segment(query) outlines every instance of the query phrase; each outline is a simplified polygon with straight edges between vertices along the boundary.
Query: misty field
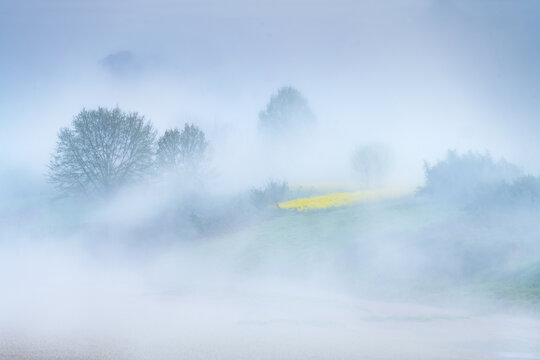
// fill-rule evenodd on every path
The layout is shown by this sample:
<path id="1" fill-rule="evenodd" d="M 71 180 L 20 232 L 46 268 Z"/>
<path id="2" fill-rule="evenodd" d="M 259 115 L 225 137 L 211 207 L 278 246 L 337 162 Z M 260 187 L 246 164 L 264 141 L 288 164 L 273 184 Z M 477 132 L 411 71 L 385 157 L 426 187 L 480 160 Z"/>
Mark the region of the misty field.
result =
<path id="1" fill-rule="evenodd" d="M 0 0 L 0 360 L 479 360 L 540 360 L 540 0 Z"/>
<path id="2" fill-rule="evenodd" d="M 117 108 L 80 112 L 75 130 L 66 129 L 50 168 L 57 190 L 23 177 L 5 181 L 4 201 L 0 205 L 0 288 L 7 289 L 0 298 L 0 358 L 17 359 L 241 359 L 356 358 L 455 359 L 537 359 L 540 355 L 540 223 L 540 178 L 524 174 L 518 167 L 502 159 L 494 160 L 489 154 L 446 152 L 446 157 L 431 165 L 425 164 L 423 184 L 417 188 L 367 186 L 366 182 L 297 185 L 270 179 L 258 186 L 223 187 L 223 178 L 206 169 L 208 143 L 203 132 L 194 125 L 168 131 L 158 140 L 163 152 L 160 158 L 143 152 L 156 141 L 151 130 L 137 114 L 124 114 Z M 81 147 L 93 154 L 97 146 L 86 139 L 92 134 L 113 149 L 117 127 L 106 122 L 89 134 L 83 132 L 93 124 L 110 118 L 124 126 L 134 123 L 134 141 L 146 135 L 140 167 L 129 176 L 124 173 L 131 162 L 102 166 L 100 152 L 79 168 Z M 372 183 L 379 176 L 378 155 L 360 150 Z M 118 159 L 134 150 L 121 148 Z"/>
<path id="3" fill-rule="evenodd" d="M 449 359 L 535 359 L 540 353 L 540 332 L 538 284 L 540 257 L 531 226 L 537 227 L 533 214 L 475 212 L 406 194 L 393 199 L 374 200 L 309 211 L 269 208 L 242 221 L 231 219 L 230 209 L 242 213 L 236 202 L 213 199 L 212 211 L 201 205 L 194 227 L 200 229 L 193 242 L 170 242 L 169 235 L 147 241 L 153 218 L 123 226 L 98 224 L 89 210 L 69 219 L 72 229 L 55 240 L 44 242 L 29 240 L 3 245 L 1 282 L 11 290 L 1 298 L 2 318 L 0 356 L 11 359 L 79 358 L 84 359 L 140 359 L 303 358 L 362 358 Z M 71 207 L 60 209 L 58 221 L 65 222 Z M 222 228 L 223 215 L 236 226 Z M 216 211 L 219 202 L 228 211 Z M 88 234 L 89 226 L 101 231 Z"/>

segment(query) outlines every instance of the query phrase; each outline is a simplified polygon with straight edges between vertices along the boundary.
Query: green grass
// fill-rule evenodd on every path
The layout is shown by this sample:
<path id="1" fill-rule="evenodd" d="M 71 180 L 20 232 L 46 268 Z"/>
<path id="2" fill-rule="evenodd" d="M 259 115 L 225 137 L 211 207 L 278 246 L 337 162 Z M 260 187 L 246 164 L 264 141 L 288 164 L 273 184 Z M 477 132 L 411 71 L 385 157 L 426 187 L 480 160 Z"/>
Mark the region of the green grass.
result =
<path id="1" fill-rule="evenodd" d="M 496 301 L 540 308 L 540 259 L 534 259 L 535 253 L 524 253 L 531 268 L 517 270 L 504 268 L 507 261 L 509 244 L 522 241 L 520 237 L 509 238 L 505 228 L 497 229 L 497 223 L 482 222 L 473 214 L 461 209 L 432 202 L 423 202 L 410 198 L 404 198 L 310 212 L 295 212 L 278 210 L 252 225 L 204 244 L 198 251 L 209 254 L 219 252 L 223 254 L 223 261 L 234 261 L 223 266 L 235 267 L 239 273 L 271 274 L 301 281 L 315 280 L 359 293 L 368 291 L 395 294 L 411 293 L 415 296 L 443 296 L 456 289 L 465 290 Z M 387 251 L 387 246 L 396 251 L 399 264 L 392 270 L 393 260 L 389 260 L 388 268 L 374 269 L 370 262 L 377 251 Z M 414 265 L 417 253 L 430 263 L 425 269 L 416 269 L 408 275 L 407 256 L 412 256 L 411 261 Z M 405 261 L 398 257 L 403 249 Z"/>

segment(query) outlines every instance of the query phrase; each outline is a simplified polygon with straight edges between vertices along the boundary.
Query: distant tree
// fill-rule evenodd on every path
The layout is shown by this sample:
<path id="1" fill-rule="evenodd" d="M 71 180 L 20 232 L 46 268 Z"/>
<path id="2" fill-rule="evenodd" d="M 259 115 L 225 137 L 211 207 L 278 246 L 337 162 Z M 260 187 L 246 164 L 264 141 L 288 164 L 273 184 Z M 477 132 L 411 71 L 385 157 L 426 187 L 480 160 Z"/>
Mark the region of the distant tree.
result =
<path id="1" fill-rule="evenodd" d="M 261 129 L 280 132 L 292 127 L 300 125 L 305 125 L 314 121 L 314 117 L 304 96 L 296 89 L 292 87 L 281 87 L 271 98 L 265 109 L 259 113 L 259 124 Z"/>
<path id="2" fill-rule="evenodd" d="M 207 153 L 208 145 L 204 132 L 195 125 L 191 124 L 185 124 L 184 128 L 181 132 L 177 129 L 166 130 L 163 136 L 158 140 L 157 157 L 158 164 L 162 169 L 171 170 L 193 170 L 197 168 L 204 159 Z"/>
<path id="3" fill-rule="evenodd" d="M 351 164 L 358 181 L 364 186 L 380 185 L 390 169 L 391 161 L 391 151 L 386 146 L 380 145 L 364 145 L 356 148 L 351 158 Z"/>
<path id="4" fill-rule="evenodd" d="M 109 194 L 124 184 L 141 179 L 150 174 L 153 164 L 153 148 L 156 134 L 151 123 L 147 121 L 136 113 L 124 113 L 119 108 L 109 109 L 100 107 L 96 110 L 88 110 L 84 109 L 73 119 L 71 128 L 63 128 L 59 131 L 57 146 L 49 164 L 49 178 L 54 185 L 62 191 L 68 193 Z"/>
<path id="5" fill-rule="evenodd" d="M 180 131 L 177 129 L 170 129 L 165 131 L 164 135 L 159 138 L 157 145 L 157 150 L 156 154 L 158 166 L 164 169 L 174 169 L 180 166 L 181 161 L 180 150 Z"/>

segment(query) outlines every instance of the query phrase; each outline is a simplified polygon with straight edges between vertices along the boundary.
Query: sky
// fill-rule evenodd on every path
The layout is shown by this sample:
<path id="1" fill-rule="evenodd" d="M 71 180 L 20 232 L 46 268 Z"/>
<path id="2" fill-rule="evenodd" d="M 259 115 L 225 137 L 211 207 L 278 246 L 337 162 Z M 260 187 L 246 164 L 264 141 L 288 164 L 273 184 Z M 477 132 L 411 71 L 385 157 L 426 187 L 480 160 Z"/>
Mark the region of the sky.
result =
<path id="1" fill-rule="evenodd" d="M 138 358 L 179 358 L 178 354 L 238 358 L 326 357 L 357 358 L 359 353 L 391 358 L 472 358 L 474 352 L 490 357 L 496 351 L 527 350 L 523 357 L 538 358 L 540 326 L 536 316 L 491 315 L 488 303 L 468 304 L 467 293 L 509 291 L 524 303 L 538 263 L 537 213 L 528 208 L 480 197 L 479 204 L 458 212 L 450 196 L 431 203 L 420 198 L 302 214 L 253 211 L 251 188 L 263 189 L 268 180 L 287 180 L 294 197 L 325 190 L 352 179 L 351 156 L 358 145 L 377 145 L 394 164 L 388 185 L 413 189 L 423 184 L 424 163 L 444 158 L 447 150 L 489 152 L 496 158 L 503 157 L 534 175 L 540 175 L 540 141 L 540 0 L 0 0 L 0 288 L 11 289 L 0 296 L 0 354 L 18 354 L 17 341 L 29 344 L 29 358 L 60 349 L 58 358 L 93 356 Z M 62 201 L 47 183 L 47 166 L 59 133 L 82 110 L 102 106 L 140 112 L 162 133 L 190 121 L 204 130 L 209 141 L 211 162 L 204 183 L 171 177 L 126 187 L 110 199 Z M 281 86 L 294 86 L 305 96 L 315 117 L 315 128 L 273 144 L 257 128 L 258 114 Z M 473 308 L 462 313 L 414 304 L 416 290 L 426 304 L 439 297 L 445 304 Z M 360 301 L 360 296 L 376 296 L 379 289 L 411 304 Z"/>
<path id="2" fill-rule="evenodd" d="M 257 115 L 280 86 L 293 85 L 305 95 L 319 122 L 321 136 L 313 140 L 330 147 L 342 147 L 343 153 L 361 143 L 388 143 L 407 160 L 403 162 L 410 169 L 412 182 L 421 182 L 422 160 L 435 161 L 448 149 L 488 151 L 496 157 L 506 157 L 532 174 L 540 171 L 534 155 L 538 150 L 540 83 L 540 2 L 532 0 L 483 0 L 461 1 L 446 0 L 364 1 L 244 1 L 100 0 L 90 1 L 46 0 L 0 0 L 0 124 L 0 166 L 4 169 L 23 169 L 37 175 L 43 174 L 60 128 L 67 125 L 82 108 L 119 105 L 124 110 L 141 112 L 161 131 L 190 121 L 202 126 L 217 150 L 241 142 L 230 154 L 241 153 L 255 145 Z"/>

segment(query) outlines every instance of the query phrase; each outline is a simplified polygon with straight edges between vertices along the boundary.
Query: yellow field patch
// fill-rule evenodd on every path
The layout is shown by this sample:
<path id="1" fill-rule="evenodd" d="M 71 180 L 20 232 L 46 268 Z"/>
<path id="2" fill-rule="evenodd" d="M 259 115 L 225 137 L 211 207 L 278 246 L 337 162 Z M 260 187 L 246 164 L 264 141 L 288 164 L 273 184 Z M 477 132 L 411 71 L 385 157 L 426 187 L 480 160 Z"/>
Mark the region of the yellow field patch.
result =
<path id="1" fill-rule="evenodd" d="M 394 198 L 406 195 L 410 193 L 410 190 L 380 189 L 375 190 L 368 190 L 352 192 L 339 192 L 326 195 L 295 199 L 293 200 L 281 202 L 277 204 L 278 208 L 285 209 L 292 209 L 300 211 L 324 209 L 349 205 L 357 203 L 380 200 Z"/>

